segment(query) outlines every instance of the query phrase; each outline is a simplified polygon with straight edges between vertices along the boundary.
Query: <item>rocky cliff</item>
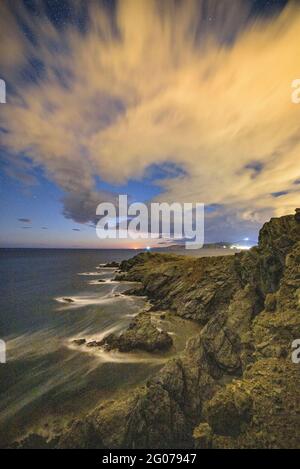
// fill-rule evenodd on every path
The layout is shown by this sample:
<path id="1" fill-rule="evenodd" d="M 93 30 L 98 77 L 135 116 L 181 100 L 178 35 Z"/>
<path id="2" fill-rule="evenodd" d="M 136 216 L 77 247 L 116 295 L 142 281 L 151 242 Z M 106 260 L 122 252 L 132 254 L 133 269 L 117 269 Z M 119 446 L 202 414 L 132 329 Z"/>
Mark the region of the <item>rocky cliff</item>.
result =
<path id="1" fill-rule="evenodd" d="M 122 263 L 119 278 L 142 282 L 142 292 L 151 299 L 154 310 L 167 309 L 183 318 L 196 320 L 202 327 L 201 332 L 188 342 L 185 350 L 180 357 L 169 361 L 160 372 L 126 399 L 106 403 L 83 420 L 76 421 L 56 445 L 60 447 L 135 448 L 291 448 L 300 447 L 300 366 L 291 361 L 292 342 L 300 337 L 300 223 L 298 215 L 273 219 L 264 225 L 260 233 L 258 246 L 245 253 L 229 256 L 197 259 L 181 256 L 145 253 Z"/>

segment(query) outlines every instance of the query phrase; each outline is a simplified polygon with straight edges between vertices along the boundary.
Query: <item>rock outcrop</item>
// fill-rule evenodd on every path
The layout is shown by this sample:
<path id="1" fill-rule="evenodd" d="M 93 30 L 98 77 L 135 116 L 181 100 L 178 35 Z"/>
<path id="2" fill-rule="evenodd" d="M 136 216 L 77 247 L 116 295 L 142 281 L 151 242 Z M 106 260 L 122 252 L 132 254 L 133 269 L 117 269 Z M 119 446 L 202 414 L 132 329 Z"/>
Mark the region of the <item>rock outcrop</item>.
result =
<path id="1" fill-rule="evenodd" d="M 182 317 L 195 320 L 202 326 L 201 332 L 188 342 L 185 350 L 180 357 L 173 358 L 143 387 L 138 388 L 133 395 L 99 407 L 85 419 L 75 422 L 59 441 L 58 447 L 91 447 L 122 448 L 285 448 L 300 447 L 300 367 L 291 361 L 291 345 L 293 340 L 300 338 L 300 224 L 298 211 L 295 215 L 274 219 L 264 225 L 260 233 L 258 246 L 245 253 L 215 258 L 193 258 L 181 256 L 145 253 L 121 263 L 119 278 L 141 282 L 143 291 L 153 302 L 154 308 L 168 310 Z M 126 333 L 131 340 L 132 329 Z"/>
<path id="2" fill-rule="evenodd" d="M 140 313 L 130 324 L 126 331 L 119 335 L 113 333 L 104 338 L 98 345 L 105 348 L 107 351 L 118 350 L 121 352 L 130 352 L 136 350 L 141 350 L 149 352 L 155 352 L 168 350 L 172 346 L 173 342 L 172 338 L 167 332 L 160 330 L 152 323 L 150 313 Z"/>

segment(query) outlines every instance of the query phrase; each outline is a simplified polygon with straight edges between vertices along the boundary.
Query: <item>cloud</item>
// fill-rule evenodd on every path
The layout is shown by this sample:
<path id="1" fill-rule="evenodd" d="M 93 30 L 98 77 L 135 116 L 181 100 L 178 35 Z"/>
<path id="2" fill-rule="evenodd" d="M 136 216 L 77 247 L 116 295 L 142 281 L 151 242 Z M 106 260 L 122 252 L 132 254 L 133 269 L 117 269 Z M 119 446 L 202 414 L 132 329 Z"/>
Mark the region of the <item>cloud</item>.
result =
<path id="1" fill-rule="evenodd" d="M 89 25 L 84 32 L 71 24 L 59 30 L 44 16 L 33 16 L 19 7 L 18 14 L 26 28 L 31 31 L 27 38 L 20 32 L 20 26 L 4 2 L 2 7 L 1 28 L 5 41 L 3 65 L 6 77 L 14 89 L 1 113 L 0 127 L 6 129 L 1 138 L 15 168 L 20 166 L 24 153 L 30 158 L 33 166 L 42 167 L 48 177 L 61 187 L 65 194 L 63 200 L 65 216 L 81 223 L 94 222 L 96 206 L 102 201 L 114 200 L 114 195 L 97 188 L 96 176 L 109 183 L 125 183 L 130 179 L 142 178 L 151 166 L 168 164 L 182 169 L 181 173 L 159 181 L 164 192 L 157 199 L 167 201 L 197 201 L 222 207 L 207 216 L 208 231 L 222 222 L 227 234 L 240 225 L 246 229 L 257 226 L 269 216 L 290 213 L 299 203 L 299 187 L 293 182 L 300 178 L 299 160 L 300 140 L 300 108 L 291 103 L 291 81 L 300 76 L 300 9 L 296 2 L 284 9 L 280 15 L 265 19 L 250 19 L 250 2 L 241 1 L 193 0 L 157 2 L 153 0 L 121 0 L 113 11 L 102 8 L 95 2 L 89 2 Z M 26 70 L 32 62 L 39 72 L 34 80 L 20 80 L 20 70 Z M 271 195 L 284 191 L 280 198 Z"/>
<path id="2" fill-rule="evenodd" d="M 72 231 L 76 231 L 77 232 L 81 231 L 81 230 L 77 228 L 73 228 Z"/>
<path id="3" fill-rule="evenodd" d="M 84 223 L 90 221 L 97 222 L 96 209 L 99 203 L 104 202 L 115 202 L 115 196 L 107 192 L 103 191 L 90 190 L 87 188 L 81 188 L 79 187 L 77 191 L 71 188 L 62 199 L 64 207 L 63 212 L 65 217 L 74 221 L 78 223 Z"/>
<path id="4" fill-rule="evenodd" d="M 24 223 L 31 223 L 31 220 L 28 218 L 18 218 L 18 221 Z"/>

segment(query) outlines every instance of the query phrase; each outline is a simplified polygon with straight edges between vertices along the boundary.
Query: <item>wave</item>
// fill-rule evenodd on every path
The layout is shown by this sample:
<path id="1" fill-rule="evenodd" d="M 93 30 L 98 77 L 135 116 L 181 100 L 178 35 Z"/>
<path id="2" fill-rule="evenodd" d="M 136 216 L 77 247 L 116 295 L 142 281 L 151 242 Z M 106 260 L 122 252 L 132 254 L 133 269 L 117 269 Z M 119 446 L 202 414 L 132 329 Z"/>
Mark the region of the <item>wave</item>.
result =
<path id="1" fill-rule="evenodd" d="M 90 285 L 101 285 L 108 284 L 112 285 L 115 284 L 115 285 L 119 284 L 123 285 L 136 283 L 137 282 L 127 281 L 123 281 L 121 282 L 117 280 L 112 279 L 108 278 L 110 279 L 100 279 L 92 280 L 87 283 Z"/>
<path id="2" fill-rule="evenodd" d="M 76 275 L 83 276 L 99 276 L 104 274 L 98 271 L 96 272 L 87 272 L 79 273 Z"/>
<path id="3" fill-rule="evenodd" d="M 115 351 L 107 351 L 99 346 L 92 347 L 87 345 L 88 342 L 92 342 L 95 341 L 99 342 L 105 338 L 108 335 L 115 332 L 120 332 L 120 328 L 118 326 L 114 326 L 99 334 L 95 334 L 85 337 L 87 343 L 79 346 L 73 343 L 73 341 L 82 338 L 82 336 L 78 336 L 73 338 L 66 344 L 70 349 L 75 350 L 80 353 L 84 353 L 98 358 L 101 362 L 108 363 L 164 363 L 168 358 L 144 352 L 133 352 L 127 353 Z"/>
<path id="4" fill-rule="evenodd" d="M 95 285 L 112 284 L 120 284 L 120 282 L 112 279 L 101 279 L 99 280 L 92 280 L 87 283 L 90 285 Z"/>
<path id="5" fill-rule="evenodd" d="M 121 296 L 123 300 L 125 295 L 119 294 L 115 294 L 113 289 L 110 293 L 105 295 L 101 297 L 94 295 L 76 296 L 64 297 L 60 297 L 54 298 L 56 302 L 60 303 L 64 305 L 61 309 L 67 309 L 78 308 L 87 306 L 92 305 L 97 305 L 109 303 L 118 300 Z"/>
<path id="6" fill-rule="evenodd" d="M 105 264 L 101 264 L 95 268 L 98 269 L 104 269 L 113 270 L 115 271 L 119 269 L 116 267 L 112 267 L 108 266 Z"/>

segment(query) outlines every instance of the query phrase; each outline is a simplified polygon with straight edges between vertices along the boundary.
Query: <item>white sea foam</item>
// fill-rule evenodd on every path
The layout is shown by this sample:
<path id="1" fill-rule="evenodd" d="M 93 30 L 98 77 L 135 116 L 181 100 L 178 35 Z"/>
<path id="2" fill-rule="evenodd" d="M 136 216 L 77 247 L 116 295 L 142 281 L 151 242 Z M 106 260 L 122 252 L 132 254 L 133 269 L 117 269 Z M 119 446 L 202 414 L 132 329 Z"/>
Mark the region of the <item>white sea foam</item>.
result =
<path id="1" fill-rule="evenodd" d="M 154 362 L 156 363 L 165 362 L 167 358 L 165 357 L 151 355 L 144 352 L 139 352 L 123 353 L 116 351 L 106 351 L 100 347 L 88 347 L 85 343 L 85 345 L 78 346 L 75 344 L 70 344 L 69 347 L 73 350 L 91 355 L 100 359 L 101 362 L 112 363 L 150 363 Z M 95 338 L 92 340 L 96 340 Z"/>
<path id="2" fill-rule="evenodd" d="M 161 363 L 165 362 L 167 358 L 157 355 L 149 354 L 145 352 L 134 352 L 126 353 L 115 351 L 105 351 L 103 348 L 95 346 L 96 347 L 88 347 L 87 344 L 94 341 L 99 342 L 103 340 L 107 336 L 112 333 L 121 332 L 122 329 L 117 325 L 116 325 L 97 334 L 91 334 L 87 335 L 81 334 L 74 337 L 68 342 L 65 344 L 70 348 L 79 352 L 86 353 L 93 356 L 99 358 L 101 362 L 112 363 Z M 81 338 L 85 338 L 86 343 L 80 346 L 73 343 L 73 341 Z"/>
<path id="3" fill-rule="evenodd" d="M 101 279 L 101 281 L 97 280 L 92 280 L 87 283 L 90 285 L 96 285 L 113 284 L 118 284 L 121 282 L 111 279 Z"/>
<path id="4" fill-rule="evenodd" d="M 75 337 L 72 337 L 68 343 L 66 344 L 72 348 L 76 348 L 77 351 L 79 349 L 78 345 L 74 344 L 73 341 L 84 337 L 86 340 L 86 342 L 91 342 L 96 341 L 98 342 L 104 339 L 108 335 L 117 331 L 120 331 L 120 327 L 117 325 L 115 325 L 105 329 L 101 332 L 91 334 L 84 334 L 84 332 L 82 332 Z M 81 345 L 80 348 L 84 348 Z"/>
<path id="5" fill-rule="evenodd" d="M 83 276 L 99 276 L 104 274 L 102 273 L 97 271 L 95 272 L 86 272 L 78 273 L 78 275 Z"/>
<path id="6" fill-rule="evenodd" d="M 109 352 L 98 349 L 98 351 L 93 352 L 100 357 L 103 362 L 118 363 L 163 363 L 168 359 L 165 357 L 149 355 L 145 353 L 124 353 L 113 351 L 115 352 Z"/>
<path id="7" fill-rule="evenodd" d="M 104 281 L 100 281 L 96 279 L 95 280 L 91 280 L 87 283 L 90 285 L 98 285 L 111 284 L 109 285 L 117 284 L 121 284 L 123 285 L 135 283 L 136 282 L 128 281 L 123 281 L 121 282 L 117 280 L 111 279 L 100 279 Z"/>
<path id="8" fill-rule="evenodd" d="M 136 317 L 139 313 L 139 312 L 135 313 L 129 314 L 131 313 L 129 313 L 124 316 L 127 318 L 132 318 Z"/>
<path id="9" fill-rule="evenodd" d="M 65 309 L 79 308 L 91 305 L 95 305 L 106 304 L 118 300 L 119 296 L 115 295 L 113 289 L 110 293 L 101 297 L 94 295 L 77 296 L 65 297 L 58 297 L 54 300 L 64 305 L 60 310 Z"/>
<path id="10" fill-rule="evenodd" d="M 100 269 L 104 269 L 115 270 L 115 271 L 119 269 L 116 267 L 112 267 L 108 266 L 105 264 L 101 264 L 95 268 Z"/>

